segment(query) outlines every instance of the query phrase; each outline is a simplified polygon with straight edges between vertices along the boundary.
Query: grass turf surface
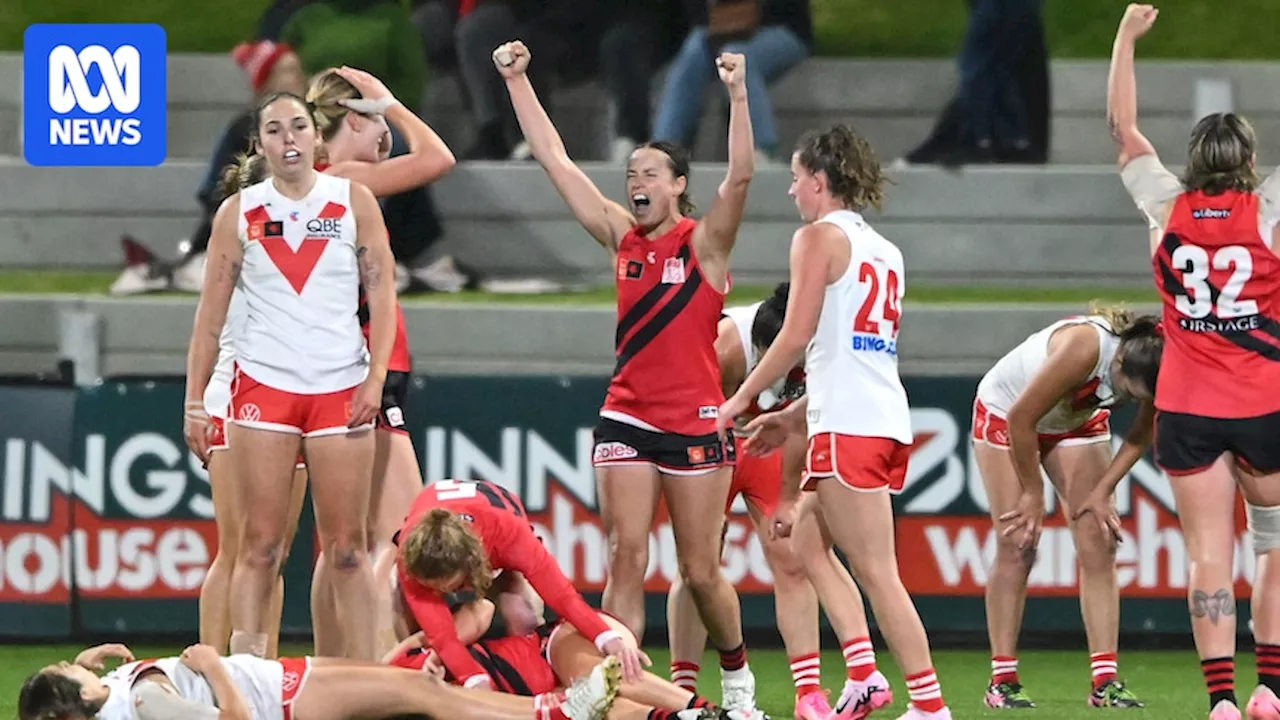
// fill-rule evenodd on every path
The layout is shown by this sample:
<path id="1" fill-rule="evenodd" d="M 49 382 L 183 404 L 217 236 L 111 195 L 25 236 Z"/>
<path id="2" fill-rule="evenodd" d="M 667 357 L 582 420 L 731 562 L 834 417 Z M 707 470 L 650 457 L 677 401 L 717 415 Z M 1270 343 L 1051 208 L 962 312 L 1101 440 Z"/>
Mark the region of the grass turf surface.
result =
<path id="1" fill-rule="evenodd" d="M 1122 652 L 1119 660 L 1123 679 L 1148 704 L 1144 710 L 1095 710 L 1085 705 L 1089 674 L 1087 653 L 1083 651 L 1032 651 L 1020 655 L 1020 679 L 1039 707 L 1027 716 L 1042 720 L 1061 720 L 1098 717 L 1098 713 L 1119 713 L 1125 718 L 1176 720 L 1207 717 L 1207 701 L 1195 654 L 1189 651 Z M 983 651 L 939 651 L 933 655 L 944 693 L 955 719 L 996 717 L 1009 718 L 1008 711 L 985 710 L 980 702 L 989 677 L 989 657 Z M 35 669 L 63 659 L 71 660 L 80 647 L 52 646 L 1 646 L 0 653 L 0 716 L 15 717 L 17 692 L 24 678 Z M 776 720 L 790 720 L 792 707 L 793 688 L 785 654 L 777 650 L 751 650 L 749 660 L 756 677 L 758 705 Z M 895 701 L 891 707 L 876 713 L 873 718 L 894 718 L 904 710 L 907 698 L 901 675 L 891 665 L 887 651 L 880 650 L 879 661 L 894 687 Z M 823 685 L 837 694 L 843 680 L 843 662 L 838 651 L 823 654 Z M 713 701 L 720 697 L 715 657 L 709 653 L 704 657 L 701 690 Z M 1253 662 L 1243 654 L 1237 672 L 1242 704 L 1254 687 Z M 181 647 L 132 647 L 138 658 L 177 655 Z M 649 650 L 658 674 L 665 674 L 669 659 L 664 648 Z M 305 655 L 308 647 L 285 647 L 284 654 Z"/>
<path id="2" fill-rule="evenodd" d="M 20 50 L 25 26 L 38 22 L 156 22 L 166 27 L 169 52 L 226 52 L 238 42 L 249 39 L 268 0 L 136 0 L 109 4 L 92 0 L 6 0 L 0 3 L 0 49 Z M 969 18 L 964 0 L 906 0 L 898 3 L 879 0 L 811 0 L 818 54 L 830 56 L 893 57 L 953 57 L 958 50 Z M 1145 58 L 1267 59 L 1280 57 L 1280 49 L 1267 32 L 1257 32 L 1258 22 L 1275 17 L 1275 0 L 1162 0 L 1160 24 L 1142 43 L 1140 55 Z M 1127 0 L 1071 0 L 1044 3 L 1044 22 L 1051 54 L 1063 58 L 1108 58 L 1112 40 Z"/>
<path id="3" fill-rule="evenodd" d="M 986 303 L 1024 304 L 1033 302 L 1079 304 L 1083 307 L 1095 298 L 1107 302 L 1140 303 L 1155 303 L 1159 300 L 1150 285 L 1143 284 L 1132 287 L 1099 288 L 1095 287 L 1038 289 L 971 286 L 942 286 L 910 285 L 907 294 L 907 303 L 961 304 Z M 115 272 L 34 271 L 0 271 L 0 294 L 72 293 L 82 295 L 104 295 L 116 276 Z M 472 302 L 486 302 L 588 306 L 614 304 L 615 295 L 612 287 L 584 291 L 527 295 L 478 292 L 408 296 L 402 301 L 409 305 L 422 300 L 463 303 Z M 772 285 L 741 285 L 735 287 L 728 299 L 729 304 L 750 302 L 767 297 L 772 291 Z M 176 297 L 188 297 L 194 300 L 194 296 L 172 294 Z"/>

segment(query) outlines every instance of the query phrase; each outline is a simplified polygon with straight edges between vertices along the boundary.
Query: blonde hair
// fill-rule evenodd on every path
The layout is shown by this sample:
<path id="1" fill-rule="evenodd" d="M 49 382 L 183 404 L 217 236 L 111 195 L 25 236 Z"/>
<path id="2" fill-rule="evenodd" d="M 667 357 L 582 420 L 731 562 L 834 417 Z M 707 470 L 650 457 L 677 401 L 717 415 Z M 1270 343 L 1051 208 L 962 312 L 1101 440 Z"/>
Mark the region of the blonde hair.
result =
<path id="1" fill-rule="evenodd" d="M 462 519 L 445 509 L 437 508 L 427 513 L 401 540 L 401 559 L 407 574 L 421 581 L 440 580 L 450 578 L 460 573 L 469 579 L 471 587 L 479 597 L 486 593 L 492 581 L 492 571 L 485 549 L 476 535 Z"/>
<path id="2" fill-rule="evenodd" d="M 344 78 L 334 69 L 329 69 L 316 74 L 310 82 L 305 99 L 312 113 L 319 134 L 323 142 L 331 142 L 341 128 L 343 120 L 351 111 L 338 101 L 363 98 L 361 94 L 354 85 Z"/>
<path id="3" fill-rule="evenodd" d="M 217 190 L 221 197 L 225 199 L 245 188 L 263 181 L 268 177 L 268 168 L 265 157 L 255 152 L 237 154 L 233 162 L 225 167 L 220 174 Z"/>
<path id="4" fill-rule="evenodd" d="M 823 132 L 811 132 L 802 137 L 796 148 L 800 165 L 813 174 L 824 172 L 831 194 L 841 199 L 849 209 L 860 211 L 867 207 L 873 207 L 878 211 L 882 210 L 885 184 L 889 182 L 869 142 L 858 131 L 846 124 L 837 124 Z"/>
<path id="5" fill-rule="evenodd" d="M 1090 303 L 1088 310 L 1089 315 L 1102 317 L 1111 327 L 1113 334 L 1120 335 L 1132 326 L 1137 316 L 1130 310 L 1120 305 L 1107 305 L 1097 299 Z"/>

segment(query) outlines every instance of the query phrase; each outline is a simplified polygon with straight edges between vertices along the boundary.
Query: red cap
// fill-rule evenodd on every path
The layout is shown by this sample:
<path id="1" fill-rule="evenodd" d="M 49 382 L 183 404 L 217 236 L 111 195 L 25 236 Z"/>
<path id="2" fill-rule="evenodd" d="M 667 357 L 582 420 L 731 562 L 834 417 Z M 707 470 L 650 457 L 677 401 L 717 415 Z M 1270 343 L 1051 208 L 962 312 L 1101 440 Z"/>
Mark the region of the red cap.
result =
<path id="1" fill-rule="evenodd" d="M 289 45 L 268 40 L 262 40 L 240 44 L 232 50 L 232 57 L 237 64 L 247 75 L 254 92 L 260 91 L 274 66 L 282 56 L 293 51 Z"/>

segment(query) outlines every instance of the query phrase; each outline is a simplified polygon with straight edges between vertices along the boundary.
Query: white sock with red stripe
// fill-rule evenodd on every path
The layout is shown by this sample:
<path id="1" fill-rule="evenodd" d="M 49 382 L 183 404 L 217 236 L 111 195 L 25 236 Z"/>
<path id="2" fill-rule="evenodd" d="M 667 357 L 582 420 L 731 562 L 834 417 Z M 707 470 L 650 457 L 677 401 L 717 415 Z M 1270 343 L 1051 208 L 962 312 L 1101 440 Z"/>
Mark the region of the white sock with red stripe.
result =
<path id="1" fill-rule="evenodd" d="M 790 658 L 790 667 L 796 690 L 796 697 L 800 698 L 812 692 L 821 692 L 820 665 L 820 654 L 815 652 Z"/>
<path id="2" fill-rule="evenodd" d="M 539 694 L 533 698 L 535 715 L 537 720 L 570 720 L 561 707 L 562 699 L 556 692 Z"/>
<path id="3" fill-rule="evenodd" d="M 1091 653 L 1092 686 L 1095 690 L 1108 682 L 1116 679 L 1118 675 L 1118 662 L 1117 653 L 1113 652 Z"/>
<path id="4" fill-rule="evenodd" d="M 864 681 L 876 672 L 875 653 L 869 637 L 861 637 L 849 641 L 842 644 L 842 652 L 846 665 L 848 679 L 858 682 Z"/>
<path id="5" fill-rule="evenodd" d="M 1002 683 L 1019 684 L 1018 669 L 1018 661 L 1015 657 L 1009 656 L 994 656 L 991 661 L 992 675 L 991 685 L 998 685 Z"/>
<path id="6" fill-rule="evenodd" d="M 682 689 L 692 692 L 696 692 L 697 688 L 697 679 L 700 668 L 699 663 L 684 661 L 673 661 L 670 665 L 670 674 L 671 682 Z"/>
<path id="7" fill-rule="evenodd" d="M 937 712 L 945 708 L 940 686 L 933 668 L 907 676 L 906 681 L 911 705 L 924 712 Z"/>

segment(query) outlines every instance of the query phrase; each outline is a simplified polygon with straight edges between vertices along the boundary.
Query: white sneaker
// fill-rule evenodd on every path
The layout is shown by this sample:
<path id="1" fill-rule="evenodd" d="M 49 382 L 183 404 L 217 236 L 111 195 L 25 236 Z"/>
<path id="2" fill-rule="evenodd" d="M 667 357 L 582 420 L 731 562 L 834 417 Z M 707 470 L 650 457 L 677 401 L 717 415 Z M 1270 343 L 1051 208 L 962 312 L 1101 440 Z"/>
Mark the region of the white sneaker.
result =
<path id="1" fill-rule="evenodd" d="M 191 256 L 185 261 L 173 269 L 172 276 L 172 288 L 180 292 L 201 293 L 207 261 L 207 253 L 201 252 Z"/>
<path id="2" fill-rule="evenodd" d="M 755 679 L 748 665 L 739 670 L 729 671 L 722 670 L 722 707 L 727 710 L 738 711 L 749 714 L 757 712 L 755 700 Z"/>
<path id="3" fill-rule="evenodd" d="M 577 680 L 566 690 L 561 709 L 571 720 L 602 720 L 611 707 L 618 693 L 621 682 L 621 663 L 614 655 L 605 658 L 586 676 Z"/>
<path id="4" fill-rule="evenodd" d="M 909 705 L 906 712 L 897 719 L 900 720 L 953 720 L 949 708 L 945 707 L 938 711 L 934 712 L 928 712 L 920 710 L 913 705 Z"/>

